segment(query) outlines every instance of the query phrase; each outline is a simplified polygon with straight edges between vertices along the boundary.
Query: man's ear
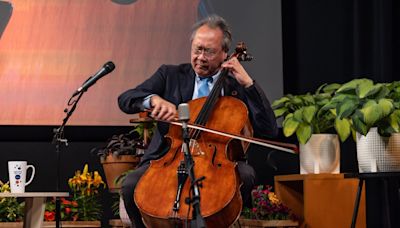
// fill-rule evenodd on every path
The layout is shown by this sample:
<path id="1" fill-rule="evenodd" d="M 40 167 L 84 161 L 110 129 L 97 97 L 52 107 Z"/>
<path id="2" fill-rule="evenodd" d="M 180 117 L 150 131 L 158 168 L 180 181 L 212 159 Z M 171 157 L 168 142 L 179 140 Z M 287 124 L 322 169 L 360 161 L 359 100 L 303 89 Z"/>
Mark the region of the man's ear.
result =
<path id="1" fill-rule="evenodd" d="M 228 57 L 228 53 L 224 51 L 224 60 L 226 61 Z"/>

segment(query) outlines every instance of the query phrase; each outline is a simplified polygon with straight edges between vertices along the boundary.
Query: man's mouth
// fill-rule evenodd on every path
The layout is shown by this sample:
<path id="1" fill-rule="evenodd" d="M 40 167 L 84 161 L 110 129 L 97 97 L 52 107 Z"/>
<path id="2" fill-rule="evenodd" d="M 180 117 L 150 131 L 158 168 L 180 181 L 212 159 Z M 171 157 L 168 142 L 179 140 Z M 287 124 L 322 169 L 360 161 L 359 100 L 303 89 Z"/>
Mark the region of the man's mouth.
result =
<path id="1" fill-rule="evenodd" d="M 197 64 L 196 67 L 202 70 L 207 70 L 208 69 L 208 65 Z"/>

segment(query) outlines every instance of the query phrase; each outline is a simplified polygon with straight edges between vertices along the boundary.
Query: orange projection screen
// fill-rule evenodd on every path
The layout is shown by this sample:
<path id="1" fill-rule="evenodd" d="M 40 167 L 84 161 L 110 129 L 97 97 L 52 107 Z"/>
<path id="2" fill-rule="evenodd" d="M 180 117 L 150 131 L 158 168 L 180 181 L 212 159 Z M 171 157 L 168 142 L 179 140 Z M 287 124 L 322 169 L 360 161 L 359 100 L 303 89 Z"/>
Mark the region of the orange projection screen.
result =
<path id="1" fill-rule="evenodd" d="M 115 70 L 92 86 L 83 96 L 69 121 L 69 125 L 93 125 L 116 126 L 129 125 L 130 116 L 122 113 L 117 106 L 117 96 L 148 78 L 162 63 L 174 64 L 189 61 L 190 47 L 189 39 L 191 26 L 196 21 L 198 1 L 190 0 L 137 0 L 130 4 L 118 4 L 108 0 L 10 0 L 1 2 L 12 4 L 12 13 L 2 31 L 0 39 L 0 125 L 60 125 L 65 115 L 63 111 L 67 106 L 67 101 L 76 89 L 89 77 L 94 74 L 108 61 L 113 61 L 116 66 Z"/>

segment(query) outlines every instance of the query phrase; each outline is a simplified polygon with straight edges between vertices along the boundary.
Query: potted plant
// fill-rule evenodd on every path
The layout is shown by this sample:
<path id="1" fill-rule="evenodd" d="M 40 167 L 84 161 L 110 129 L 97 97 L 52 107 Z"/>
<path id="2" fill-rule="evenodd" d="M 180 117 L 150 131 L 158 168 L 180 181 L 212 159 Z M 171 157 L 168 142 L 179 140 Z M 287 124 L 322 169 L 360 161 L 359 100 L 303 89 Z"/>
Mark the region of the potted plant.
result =
<path id="1" fill-rule="evenodd" d="M 350 80 L 338 88 L 334 96 L 321 110 L 325 111 L 330 110 L 335 116 L 335 128 L 342 141 L 345 141 L 351 133 L 357 142 L 357 154 L 360 172 L 367 172 L 376 171 L 376 162 L 381 163 L 377 166 L 383 168 L 379 171 L 384 171 L 385 167 L 393 167 L 397 170 L 400 170 L 400 155 L 397 153 L 391 153 L 384 152 L 388 146 L 389 138 L 386 137 L 399 132 L 400 116 L 400 82 L 396 81 L 391 83 L 375 83 L 371 80 L 366 78 Z M 368 143 L 372 141 L 367 138 L 374 138 L 374 144 Z M 376 158 L 380 158 L 379 162 Z M 377 153 L 381 155 L 373 154 Z M 378 149 L 383 148 L 383 150 Z"/>
<path id="2" fill-rule="evenodd" d="M 295 133 L 300 144 L 305 144 L 310 139 L 312 134 L 325 133 L 334 127 L 333 126 L 335 117 L 332 113 L 328 112 L 321 113 L 320 111 L 321 107 L 325 106 L 330 100 L 336 89 L 340 87 L 340 84 L 335 83 L 330 85 L 326 84 L 320 86 L 314 94 L 309 93 L 301 95 L 294 95 L 288 94 L 277 100 L 272 103 L 272 107 L 277 118 L 283 117 L 284 119 L 282 125 L 284 134 L 287 138 Z"/>
<path id="3" fill-rule="evenodd" d="M 144 149 L 145 147 L 143 140 L 138 132 L 140 131 L 140 128 L 135 128 L 134 130 L 126 134 L 115 135 L 110 138 L 107 143 L 105 147 L 100 149 L 96 148 L 92 150 L 100 159 L 105 174 L 108 187 L 110 192 L 117 192 L 121 185 L 115 181 L 117 177 L 128 170 L 134 169 L 137 165 L 139 163 L 141 154 L 140 151 Z"/>
<path id="4" fill-rule="evenodd" d="M 388 137 L 392 132 L 398 132 L 399 128 L 398 124 L 399 108 L 399 82 L 387 83 L 375 83 L 369 79 L 364 78 L 362 79 L 355 79 L 342 85 L 336 92 L 331 101 L 326 104 L 321 110 L 332 110 L 335 116 L 335 128 L 342 141 L 346 140 L 353 130 L 353 136 L 355 136 L 356 131 L 365 136 L 372 127 L 377 127 L 380 134 Z"/>
<path id="5" fill-rule="evenodd" d="M 321 85 L 314 94 L 309 93 L 300 95 L 294 95 L 288 94 L 273 102 L 272 107 L 277 118 L 284 117 L 282 125 L 284 134 L 287 138 L 295 133 L 300 144 L 300 174 L 313 173 L 336 173 L 340 172 L 340 168 L 339 164 L 340 158 L 340 148 L 339 141 L 336 134 L 327 134 L 334 131 L 334 127 L 335 115 L 329 110 L 321 110 L 331 99 L 334 93 L 341 85 L 334 83 Z"/>
<path id="6" fill-rule="evenodd" d="M 244 208 L 241 215 L 239 222 L 241 226 L 262 227 L 288 227 L 298 226 L 297 218 L 291 211 L 288 207 L 287 207 L 280 201 L 272 190 L 272 187 L 268 185 L 259 185 L 261 186 L 256 186 L 252 192 L 252 200 L 253 208 Z"/>
<path id="7" fill-rule="evenodd" d="M 24 203 L 19 203 L 16 198 L 8 197 L 4 197 L 6 198 L 0 198 L 0 227 L 10 227 L 10 223 L 8 222 L 18 222 L 22 227 L 23 213 Z M 10 187 L 8 183 L 4 183 L 0 180 L 0 192 L 3 193 L 10 192 Z"/>
<path id="8" fill-rule="evenodd" d="M 89 172 L 87 163 L 85 164 L 84 169 L 76 171 L 74 176 L 67 181 L 70 188 L 71 197 L 67 198 L 61 198 L 61 221 L 67 221 L 62 223 L 62 227 L 76 227 L 78 221 L 80 225 L 87 227 L 101 227 L 100 220 L 102 216 L 102 206 L 100 203 L 100 191 L 105 188 L 105 184 L 97 171 Z M 52 223 L 45 222 L 44 227 L 54 227 L 55 223 L 50 221 L 55 221 L 55 200 L 53 199 L 47 203 L 45 209 L 44 220 Z"/>

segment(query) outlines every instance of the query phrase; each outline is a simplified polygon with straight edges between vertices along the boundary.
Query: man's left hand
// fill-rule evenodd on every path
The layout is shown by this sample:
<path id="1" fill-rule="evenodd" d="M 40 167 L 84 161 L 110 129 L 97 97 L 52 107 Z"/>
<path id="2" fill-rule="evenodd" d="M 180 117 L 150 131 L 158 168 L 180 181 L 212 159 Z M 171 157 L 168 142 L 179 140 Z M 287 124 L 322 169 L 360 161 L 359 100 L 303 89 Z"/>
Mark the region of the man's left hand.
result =
<path id="1" fill-rule="evenodd" d="M 222 64 L 222 67 L 225 68 L 229 69 L 230 73 L 231 72 L 238 82 L 240 84 L 246 88 L 251 87 L 249 86 L 253 85 L 253 80 L 248 74 L 244 68 L 236 57 L 233 57 Z"/>

